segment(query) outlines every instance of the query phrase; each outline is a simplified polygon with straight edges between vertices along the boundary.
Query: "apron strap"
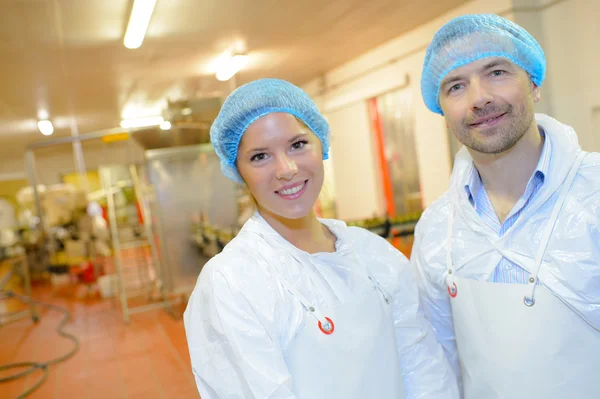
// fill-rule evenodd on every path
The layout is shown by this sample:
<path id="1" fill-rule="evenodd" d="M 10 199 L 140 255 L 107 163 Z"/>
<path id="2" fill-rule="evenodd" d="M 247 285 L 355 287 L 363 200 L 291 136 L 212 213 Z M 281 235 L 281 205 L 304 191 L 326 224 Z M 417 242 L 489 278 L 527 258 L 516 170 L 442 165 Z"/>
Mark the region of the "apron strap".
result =
<path id="1" fill-rule="evenodd" d="M 325 326 L 333 325 L 322 313 L 315 304 L 310 301 L 304 296 L 290 285 L 286 279 L 282 276 L 272 264 L 269 260 L 263 258 L 267 266 L 273 274 L 282 285 L 312 316 L 316 318 L 319 323 L 319 327 L 321 328 L 321 324 Z M 266 240 L 266 237 L 259 233 L 260 237 Z M 302 264 L 302 263 L 292 255 L 294 259 Z"/>
<path id="2" fill-rule="evenodd" d="M 331 334 L 334 330 L 334 324 L 332 320 L 324 315 L 316 304 L 309 300 L 297 290 L 292 287 L 289 283 L 266 258 L 265 261 L 271 271 L 277 278 L 288 292 L 314 317 L 317 319 L 321 331 L 326 334 Z M 389 295 L 371 275 L 369 270 L 363 262 L 359 255 L 355 253 L 355 257 L 358 259 L 358 263 L 362 266 L 365 275 L 373 285 L 374 289 L 379 290 L 387 304 L 391 304 L 391 298 Z M 302 265 L 304 263 L 291 253 L 286 253 Z"/>
<path id="3" fill-rule="evenodd" d="M 559 215 L 581 164 L 587 153 L 582 151 L 577 157 L 564 181 L 558 197 L 540 241 L 540 245 L 536 253 L 534 265 L 531 276 L 528 281 L 527 290 L 531 289 L 531 294 L 524 297 L 524 303 L 528 306 L 533 306 L 535 303 L 535 295 L 536 284 L 544 255 L 550 240 L 550 236 L 553 230 Z M 452 260 L 452 245 L 453 233 L 454 211 L 454 203 L 450 199 L 450 210 L 448 220 L 446 263 L 447 267 L 446 274 L 446 280 L 448 291 L 451 297 L 457 296 L 457 288 L 454 279 L 455 271 Z M 505 258 L 505 251 L 492 240 L 488 241 Z"/>
<path id="4" fill-rule="evenodd" d="M 391 302 L 391 298 L 388 293 L 384 290 L 376 280 L 369 275 L 368 274 L 368 279 L 370 280 L 374 287 L 376 289 L 380 292 L 384 299 L 387 304 L 390 304 Z"/>
<path id="5" fill-rule="evenodd" d="M 391 295 L 385 290 L 383 288 L 375 278 L 371 274 L 369 269 L 363 261 L 359 254 L 355 250 L 353 255 L 357 258 L 358 262 L 362 267 L 365 275 L 373 285 L 374 289 L 378 290 L 381 294 L 387 304 L 391 304 Z"/>
<path id="6" fill-rule="evenodd" d="M 531 295 L 524 297 L 524 303 L 528 306 L 533 306 L 535 303 L 535 296 L 536 283 L 543 261 L 543 257 L 549 244 L 550 238 L 561 210 L 567 197 L 579 169 L 587 153 L 582 150 L 577 157 L 564 181 L 562 186 L 559 192 L 557 200 L 542 235 L 538 249 L 536 253 L 533 272 L 528 281 L 528 289 L 531 288 Z"/>
<path id="7" fill-rule="evenodd" d="M 320 322 L 324 324 L 327 323 L 327 319 L 321 312 L 315 304 L 310 301 L 303 295 L 295 289 L 281 276 L 271 267 L 272 271 L 275 272 L 279 280 L 287 291 L 312 315 Z"/>
<path id="8" fill-rule="evenodd" d="M 453 234 L 454 212 L 454 204 L 452 198 L 449 203 L 450 211 L 449 209 L 447 240 L 446 263 L 447 268 L 446 273 L 446 282 L 449 295 L 454 298 L 457 294 L 457 287 L 454 280 L 454 276 L 455 272 L 452 259 L 452 246 Z"/>

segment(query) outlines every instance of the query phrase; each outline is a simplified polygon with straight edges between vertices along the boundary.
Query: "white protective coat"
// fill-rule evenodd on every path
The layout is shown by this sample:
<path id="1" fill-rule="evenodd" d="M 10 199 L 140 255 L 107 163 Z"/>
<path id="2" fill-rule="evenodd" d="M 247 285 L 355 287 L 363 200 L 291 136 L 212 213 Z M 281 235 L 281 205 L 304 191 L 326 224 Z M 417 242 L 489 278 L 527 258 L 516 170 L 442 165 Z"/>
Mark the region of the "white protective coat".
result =
<path id="1" fill-rule="evenodd" d="M 457 373 L 460 373 L 450 298 L 448 290 L 448 217 L 452 197 L 458 210 L 455 214 L 452 243 L 452 260 L 455 276 L 464 279 L 492 282 L 495 269 L 502 257 L 501 252 L 512 261 L 531 273 L 535 273 L 534 258 L 543 238 L 544 228 L 556 203 L 561 186 L 581 150 L 573 129 L 545 115 L 536 114 L 537 124 L 543 128 L 552 148 L 550 168 L 543 186 L 533 198 L 515 223 L 502 238 L 480 221 L 464 190 L 473 162 L 465 148 L 457 154 L 449 191 L 431 205 L 423 215 L 417 227 L 411 260 L 416 267 L 421 297 L 424 310 Z M 600 331 L 600 153 L 588 153 L 578 170 L 555 224 L 544 254 L 538 277 L 543 287 L 570 308 L 588 327 Z M 547 365 L 551 367 L 553 359 L 547 359 Z"/>
<path id="2" fill-rule="evenodd" d="M 349 308 L 354 301 L 374 298 L 374 286 L 365 275 L 370 275 L 391 298 L 391 312 L 400 362 L 401 376 L 406 398 L 432 398 L 449 399 L 458 397 L 455 377 L 419 306 L 417 289 L 409 263 L 403 255 L 383 239 L 363 229 L 347 226 L 341 221 L 321 220 L 337 236 L 336 253 L 309 254 L 294 247 L 271 228 L 259 214 L 255 214 L 223 252 L 208 262 L 201 273 L 184 315 L 186 332 L 193 370 L 202 399 L 287 399 L 298 398 L 294 385 L 294 373 L 304 376 L 302 362 L 294 361 L 292 368 L 286 358 L 301 341 L 294 341 L 317 322 L 313 316 L 290 291 L 321 309 Z M 369 367 L 359 361 L 353 363 L 346 360 L 344 367 L 355 364 L 358 369 Z M 353 399 L 345 394 L 341 397 L 332 392 L 331 399 Z M 339 378 L 334 371 L 330 378 Z M 357 315 L 357 321 L 367 315 Z M 338 386 L 348 381 L 345 377 Z M 385 303 L 380 299 L 372 303 Z M 313 348 L 316 354 L 320 348 Z"/>

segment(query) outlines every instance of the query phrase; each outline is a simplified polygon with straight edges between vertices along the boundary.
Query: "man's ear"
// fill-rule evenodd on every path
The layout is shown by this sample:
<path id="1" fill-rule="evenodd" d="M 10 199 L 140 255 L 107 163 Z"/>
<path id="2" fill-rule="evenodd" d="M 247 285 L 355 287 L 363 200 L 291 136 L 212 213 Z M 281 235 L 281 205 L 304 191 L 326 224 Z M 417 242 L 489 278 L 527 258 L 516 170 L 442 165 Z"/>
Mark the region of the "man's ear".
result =
<path id="1" fill-rule="evenodd" d="M 533 82 L 531 82 L 532 86 L 532 92 L 533 98 L 535 103 L 539 102 L 541 97 L 540 87 Z"/>

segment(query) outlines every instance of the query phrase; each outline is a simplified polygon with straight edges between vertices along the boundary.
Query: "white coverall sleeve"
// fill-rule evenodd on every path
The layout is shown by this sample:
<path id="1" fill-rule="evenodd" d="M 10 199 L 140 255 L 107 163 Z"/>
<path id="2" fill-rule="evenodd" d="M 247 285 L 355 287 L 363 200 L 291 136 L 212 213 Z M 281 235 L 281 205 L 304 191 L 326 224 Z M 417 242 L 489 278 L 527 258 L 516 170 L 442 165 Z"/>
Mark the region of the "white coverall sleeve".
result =
<path id="1" fill-rule="evenodd" d="M 292 381 L 276 337 L 271 335 L 252 305 L 255 301 L 248 301 L 253 296 L 238 286 L 244 286 L 244 275 L 237 278 L 226 277 L 220 270 L 222 266 L 208 263 L 204 268 L 184 314 L 184 321 L 192 367 L 199 393 L 203 399 L 293 399 L 297 397 L 292 393 Z M 253 293 L 261 293 L 260 289 L 254 289 Z M 265 298 L 256 298 L 259 303 Z"/>
<path id="2" fill-rule="evenodd" d="M 370 268 L 376 279 L 392 297 L 393 315 L 404 386 L 407 399 L 453 399 L 459 397 L 456 378 L 440 345 L 436 340 L 432 327 L 424 315 L 419 303 L 418 292 L 411 265 L 404 255 L 383 238 L 373 235 L 370 243 L 376 242 L 375 247 L 371 249 L 375 262 L 372 262 Z"/>
<path id="3" fill-rule="evenodd" d="M 445 265 L 434 265 L 427 262 L 427 251 L 439 251 L 441 243 L 429 243 L 430 248 L 424 244 L 421 229 L 417 224 L 411 258 L 416 277 L 421 304 L 426 318 L 431 322 L 437 341 L 441 344 L 457 378 L 459 386 L 461 385 L 460 372 L 450 299 L 445 280 Z"/>

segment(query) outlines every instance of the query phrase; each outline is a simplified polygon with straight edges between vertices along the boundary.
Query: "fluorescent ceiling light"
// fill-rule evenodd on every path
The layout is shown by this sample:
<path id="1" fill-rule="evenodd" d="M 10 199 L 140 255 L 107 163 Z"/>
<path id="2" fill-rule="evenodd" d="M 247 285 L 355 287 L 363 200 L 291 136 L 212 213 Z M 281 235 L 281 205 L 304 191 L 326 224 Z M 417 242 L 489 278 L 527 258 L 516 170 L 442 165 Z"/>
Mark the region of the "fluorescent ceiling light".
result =
<path id="1" fill-rule="evenodd" d="M 170 121 L 163 121 L 160 125 L 160 129 L 163 130 L 167 130 L 171 129 L 171 125 L 172 126 Z"/>
<path id="2" fill-rule="evenodd" d="M 43 135 L 48 136 L 53 134 L 54 130 L 52 123 L 48 120 L 39 120 L 37 124 L 40 131 Z"/>
<path id="3" fill-rule="evenodd" d="M 135 49 L 140 47 L 143 41 L 157 0 L 134 0 L 134 2 L 124 39 L 124 46 L 130 49 Z"/>
<path id="4" fill-rule="evenodd" d="M 223 56 L 219 63 L 217 67 L 216 78 L 220 81 L 226 81 L 230 79 L 238 72 L 247 65 L 248 61 L 248 55 L 237 54 L 232 56 L 228 55 Z"/>
<path id="5" fill-rule="evenodd" d="M 41 120 L 47 120 L 49 117 L 47 110 L 42 108 L 38 110 L 38 119 Z"/>
<path id="6" fill-rule="evenodd" d="M 130 119 L 126 119 L 121 121 L 121 127 L 126 128 L 133 128 L 144 127 L 155 126 L 159 125 L 164 122 L 163 116 L 153 116 L 151 117 L 140 118 Z"/>

